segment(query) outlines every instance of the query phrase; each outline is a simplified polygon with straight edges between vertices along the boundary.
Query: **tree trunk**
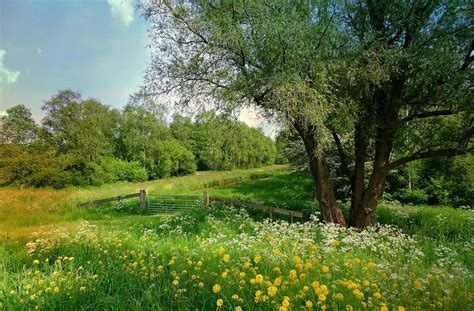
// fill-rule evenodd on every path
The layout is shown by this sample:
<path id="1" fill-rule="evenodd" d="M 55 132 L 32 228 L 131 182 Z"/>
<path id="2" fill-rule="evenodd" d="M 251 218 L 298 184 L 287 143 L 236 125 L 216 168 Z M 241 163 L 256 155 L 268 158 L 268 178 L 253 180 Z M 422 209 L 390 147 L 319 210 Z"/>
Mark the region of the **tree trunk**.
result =
<path id="1" fill-rule="evenodd" d="M 305 149 L 309 159 L 310 168 L 316 187 L 317 198 L 319 203 L 323 219 L 327 222 L 337 223 L 342 226 L 347 226 L 343 215 L 337 203 L 332 181 L 330 177 L 324 153 L 320 150 L 318 150 L 318 142 L 315 134 L 315 130 L 314 126 L 310 126 L 306 127 L 297 122 L 294 122 L 294 126 L 300 135 L 304 143 Z"/>

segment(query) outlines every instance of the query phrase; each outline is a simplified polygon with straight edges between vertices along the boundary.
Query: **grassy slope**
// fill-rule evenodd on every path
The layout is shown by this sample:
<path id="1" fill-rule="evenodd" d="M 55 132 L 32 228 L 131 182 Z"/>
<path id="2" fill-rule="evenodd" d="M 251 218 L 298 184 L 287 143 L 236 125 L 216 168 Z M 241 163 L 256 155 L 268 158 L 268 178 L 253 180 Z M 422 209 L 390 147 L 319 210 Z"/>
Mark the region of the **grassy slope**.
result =
<path id="1" fill-rule="evenodd" d="M 7 236 L 25 235 L 35 231 L 33 227 L 40 226 L 55 225 L 85 219 L 91 220 L 106 219 L 110 217 L 109 215 L 88 210 L 81 210 L 76 208 L 77 203 L 102 198 L 138 192 L 140 189 L 144 189 L 149 193 L 183 193 L 198 192 L 208 188 L 218 186 L 236 178 L 241 178 L 245 181 L 266 176 L 286 167 L 275 165 L 267 167 L 253 169 L 216 172 L 198 172 L 194 175 L 137 183 L 124 182 L 104 185 L 99 187 L 92 186 L 79 188 L 73 187 L 62 190 L 46 189 L 34 189 L 0 188 L 0 237 Z"/>
<path id="2" fill-rule="evenodd" d="M 75 306 L 103 308 L 122 308 L 126 305 L 132 309 L 155 308 L 173 303 L 166 292 L 174 289 L 172 276 L 167 275 L 164 281 L 160 275 L 152 282 L 163 283 L 162 288 L 152 289 L 148 279 L 143 279 L 132 271 L 117 268 L 123 263 L 115 253 L 120 251 L 114 245 L 125 239 L 130 239 L 124 249 L 129 257 L 131 250 L 152 256 L 145 261 L 153 265 L 165 264 L 174 255 L 182 261 L 181 269 L 185 269 L 186 257 L 180 249 L 189 248 L 195 251 L 196 261 L 201 255 L 211 272 L 222 269 L 213 252 L 199 244 L 202 239 L 222 239 L 221 243 L 232 238 L 237 241 L 228 248 L 254 243 L 254 235 L 258 243 L 250 248 L 251 252 L 264 251 L 269 253 L 263 257 L 270 260 L 274 245 L 268 245 L 265 236 L 261 242 L 251 229 L 246 236 L 246 227 L 260 226 L 226 216 L 221 216 L 223 223 L 217 224 L 202 216 L 174 221 L 168 217 L 151 217 L 99 210 L 80 210 L 75 207 L 77 202 L 138 191 L 144 188 L 149 192 L 198 193 L 207 188 L 212 195 L 244 199 L 291 209 L 307 210 L 315 208 L 311 179 L 307 176 L 296 175 L 279 167 L 275 167 L 229 172 L 206 172 L 190 176 L 135 184 L 121 183 L 99 187 L 73 188 L 64 190 L 0 188 L 0 287 L 18 286 L 10 282 L 14 277 L 20 282 L 29 282 L 31 276 L 25 273 L 35 270 L 32 258 L 26 255 L 25 243 L 34 239 L 32 232 L 41 231 L 41 235 L 63 239 L 50 252 L 37 258 L 43 260 L 63 255 L 75 257 L 74 264 L 44 266 L 44 280 L 54 279 L 53 271 L 68 273 L 69 265 L 73 274 L 81 266 L 91 273 L 99 274 L 99 283 L 91 279 L 85 283 L 87 288 L 97 287 L 97 292 L 88 297 L 74 294 L 70 304 Z M 327 264 L 341 267 L 357 256 L 364 262 L 374 261 L 387 268 L 387 274 L 398 271 L 414 271 L 403 275 L 404 279 L 396 286 L 405 286 L 407 293 L 403 300 L 410 301 L 410 282 L 429 277 L 431 267 L 445 257 L 449 258 L 448 266 L 442 266 L 444 273 L 456 273 L 458 277 L 450 282 L 468 283 L 468 277 L 474 269 L 472 244 L 473 232 L 473 213 L 444 207 L 437 208 L 382 205 L 377 215 L 379 223 L 395 224 L 410 234 L 416 235 L 416 250 L 405 254 L 402 248 L 395 257 L 390 246 L 384 246 L 384 239 L 375 238 L 377 251 L 368 253 L 357 246 L 350 253 L 334 250 Z M 304 246 L 298 231 L 288 228 L 288 235 L 282 235 L 279 243 L 285 258 L 279 261 L 284 269 L 289 271 L 295 245 Z M 208 299 L 211 305 L 203 305 L 203 309 L 213 309 L 216 297 L 208 291 L 218 275 L 203 275 L 207 293 L 203 294 L 193 288 L 188 291 L 192 304 Z M 86 239 L 75 242 L 76 234 L 82 234 L 83 220 L 88 220 L 95 229 L 85 235 Z M 436 286 L 440 282 L 426 279 L 426 290 L 439 292 L 435 296 L 443 295 L 443 288 Z M 236 185 L 225 187 L 222 180 L 229 180 L 237 176 L 246 181 Z M 232 252 L 232 258 L 239 258 L 240 265 L 250 255 L 245 252 Z M 464 273 L 449 270 L 452 262 L 468 268 Z M 52 306 L 68 309 L 68 305 L 63 305 L 58 295 L 58 300 L 47 300 Z M 363 276 L 364 272 L 359 272 L 351 277 L 367 277 L 378 278 L 379 272 Z M 426 256 L 418 261 L 410 262 L 417 253 L 417 248 Z M 318 228 L 307 231 L 309 235 L 318 237 L 322 234 Z M 352 273 L 344 268 L 335 277 L 346 277 Z M 272 275 L 270 262 L 261 267 L 264 272 Z M 383 285 L 380 278 L 379 283 L 384 286 L 383 293 L 390 293 L 390 283 Z M 239 235 L 242 231 L 249 241 L 243 243 Z M 121 279 L 128 286 L 112 286 L 110 282 L 119 284 Z M 98 258 L 110 265 L 96 266 Z M 268 176 L 262 179 L 250 180 L 254 175 Z M 448 246 L 446 255 L 439 253 L 443 246 Z M 158 236 L 143 234 L 148 230 L 156 232 Z M 327 246 L 331 239 L 324 242 L 317 239 L 319 244 Z M 466 298 L 459 298 L 459 304 L 468 303 Z M 282 229 L 275 223 L 275 235 Z M 378 247 L 387 253 L 382 259 Z M 252 305 L 252 291 L 247 298 Z M 407 247 L 404 242 L 400 242 L 399 247 Z M 316 272 L 312 272 L 316 278 L 322 277 Z M 459 275 L 467 272 L 465 280 Z M 467 290 L 458 289 L 463 296 Z M 95 230 L 101 231 L 96 239 Z M 403 298 L 393 297 L 392 302 Z M 444 283 L 449 289 L 452 284 Z M 70 232 L 63 238 L 63 232 Z M 134 259 L 125 263 L 131 265 Z M 398 290 L 391 293 L 402 293 Z M 444 274 L 436 277 L 444 278 Z"/>

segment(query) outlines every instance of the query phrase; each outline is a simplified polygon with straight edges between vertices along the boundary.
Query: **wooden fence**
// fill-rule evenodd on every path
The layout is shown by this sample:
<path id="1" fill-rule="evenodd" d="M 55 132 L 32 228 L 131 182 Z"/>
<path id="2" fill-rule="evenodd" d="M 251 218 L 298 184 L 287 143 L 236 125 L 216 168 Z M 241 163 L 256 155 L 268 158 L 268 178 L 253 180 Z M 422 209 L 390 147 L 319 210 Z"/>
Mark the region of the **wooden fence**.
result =
<path id="1" fill-rule="evenodd" d="M 270 219 L 273 219 L 273 215 L 276 214 L 282 215 L 290 217 L 290 221 L 293 222 L 295 217 L 298 218 L 303 218 L 303 213 L 298 211 L 289 210 L 276 207 L 259 204 L 232 199 L 225 198 L 213 196 L 209 196 L 207 191 L 203 193 L 203 206 L 208 209 L 210 202 L 214 201 L 217 202 L 221 202 L 233 206 L 246 208 L 258 210 L 268 213 Z M 140 192 L 136 193 L 113 197 L 101 199 L 96 200 L 79 204 L 77 206 L 81 208 L 85 207 L 98 205 L 111 202 L 115 202 L 120 201 L 126 199 L 138 197 L 140 198 L 140 210 L 145 211 L 147 207 L 147 196 L 145 190 L 140 190 Z M 174 196 L 171 193 L 170 196 Z"/>
<path id="2" fill-rule="evenodd" d="M 276 207 L 259 204 L 232 199 L 210 196 L 208 200 L 213 201 L 222 202 L 232 206 L 248 208 L 258 210 L 264 211 L 264 212 L 268 213 L 270 219 L 273 219 L 273 214 L 277 214 L 291 217 L 290 218 L 290 221 L 293 222 L 295 217 L 298 218 L 303 218 L 303 213 L 298 211 L 289 210 Z"/>
<path id="3" fill-rule="evenodd" d="M 79 208 L 83 208 L 85 207 L 98 205 L 111 202 L 117 202 L 126 199 L 138 197 L 140 198 L 140 207 L 143 211 L 144 210 L 146 206 L 146 191 L 144 190 L 140 190 L 140 192 L 136 193 L 119 196 L 112 197 L 108 198 L 100 199 L 92 201 L 79 204 L 78 205 Z"/>

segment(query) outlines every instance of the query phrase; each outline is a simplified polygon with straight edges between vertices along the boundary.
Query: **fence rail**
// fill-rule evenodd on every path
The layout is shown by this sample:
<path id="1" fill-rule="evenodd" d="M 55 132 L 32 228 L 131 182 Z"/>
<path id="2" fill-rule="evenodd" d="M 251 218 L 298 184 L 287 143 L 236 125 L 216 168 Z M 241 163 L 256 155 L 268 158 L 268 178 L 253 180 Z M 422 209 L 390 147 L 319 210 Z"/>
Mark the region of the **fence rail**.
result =
<path id="1" fill-rule="evenodd" d="M 145 207 L 146 194 L 145 190 L 140 190 L 140 192 L 136 193 L 118 196 L 101 199 L 96 200 L 88 202 L 78 204 L 78 207 L 81 208 L 98 205 L 106 203 L 120 201 L 126 199 L 138 197 L 140 197 L 140 206 L 143 210 Z"/>
<path id="2" fill-rule="evenodd" d="M 294 218 L 303 218 L 303 213 L 298 211 L 288 210 L 276 207 L 259 204 L 237 200 L 218 197 L 210 196 L 208 201 L 216 201 L 225 203 L 234 206 L 254 209 L 263 211 L 268 213 L 271 220 L 274 214 L 278 214 L 290 217 L 291 222 L 293 222 Z"/>
<path id="3" fill-rule="evenodd" d="M 168 212 L 184 210 L 192 208 L 197 208 L 201 206 L 208 208 L 211 201 L 222 202 L 234 206 L 260 210 L 268 213 L 270 219 L 273 219 L 274 214 L 289 216 L 292 223 L 295 217 L 298 218 L 303 218 L 303 213 L 298 211 L 289 210 L 271 206 L 231 199 L 213 196 L 209 196 L 207 191 L 203 193 L 203 196 L 186 194 L 149 194 L 147 195 L 145 190 L 140 190 L 140 192 L 131 194 L 106 198 L 78 204 L 79 208 L 98 205 L 111 202 L 120 201 L 126 199 L 138 197 L 140 198 L 140 207 L 142 211 L 147 210 L 148 213 Z"/>

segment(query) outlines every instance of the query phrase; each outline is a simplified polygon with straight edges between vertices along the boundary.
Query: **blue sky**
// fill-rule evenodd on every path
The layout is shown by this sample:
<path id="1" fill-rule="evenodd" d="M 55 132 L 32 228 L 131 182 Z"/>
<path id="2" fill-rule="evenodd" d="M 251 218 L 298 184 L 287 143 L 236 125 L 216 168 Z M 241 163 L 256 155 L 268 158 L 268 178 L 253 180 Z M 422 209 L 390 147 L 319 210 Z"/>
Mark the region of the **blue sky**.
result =
<path id="1" fill-rule="evenodd" d="M 41 104 L 60 89 L 69 88 L 80 91 L 84 97 L 93 97 L 110 106 L 120 107 L 126 104 L 129 95 L 137 90 L 142 80 L 141 75 L 148 63 L 150 53 L 147 32 L 148 24 L 135 10 L 132 0 L 0 0 L 0 112 L 18 104 L 23 104 L 32 110 L 35 119 L 39 121 L 42 115 Z"/>
<path id="2" fill-rule="evenodd" d="M 81 92 L 84 98 L 92 97 L 111 107 L 123 107 L 127 102 L 129 95 L 137 91 L 142 81 L 142 73 L 146 68 L 150 58 L 149 40 L 147 30 L 149 25 L 134 8 L 136 0 L 0 0 L 0 115 L 14 105 L 22 104 L 31 109 L 34 119 L 39 123 L 43 115 L 41 108 L 42 104 L 59 90 L 69 88 Z M 240 114 L 240 119 L 250 125 L 264 128 L 266 133 L 273 136 L 275 132 L 275 126 L 263 120 L 251 109 L 244 109 Z"/>

